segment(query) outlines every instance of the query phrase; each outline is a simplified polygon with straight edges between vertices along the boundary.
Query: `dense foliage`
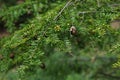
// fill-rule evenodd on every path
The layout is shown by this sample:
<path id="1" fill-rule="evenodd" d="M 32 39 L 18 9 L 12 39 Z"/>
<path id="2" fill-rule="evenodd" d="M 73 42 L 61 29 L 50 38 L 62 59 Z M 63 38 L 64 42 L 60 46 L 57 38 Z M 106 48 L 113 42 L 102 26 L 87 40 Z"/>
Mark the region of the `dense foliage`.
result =
<path id="1" fill-rule="evenodd" d="M 119 0 L 80 0 L 68 0 L 70 1 L 62 0 L 28 0 L 24 1 L 20 4 L 12 3 L 17 1 L 18 0 L 13 0 L 13 2 L 9 2 L 5 4 L 4 0 L 3 0 L 4 4 L 1 9 L 0 18 L 0 28 L 5 29 L 9 32 L 9 36 L 0 38 L 0 79 L 3 80 L 120 80 L 120 73 L 119 69 L 120 64 L 119 60 L 120 44 L 120 9 Z M 73 26 L 76 28 L 75 33 L 70 32 L 70 28 Z M 119 21 L 119 25 L 112 25 L 114 21 Z"/>

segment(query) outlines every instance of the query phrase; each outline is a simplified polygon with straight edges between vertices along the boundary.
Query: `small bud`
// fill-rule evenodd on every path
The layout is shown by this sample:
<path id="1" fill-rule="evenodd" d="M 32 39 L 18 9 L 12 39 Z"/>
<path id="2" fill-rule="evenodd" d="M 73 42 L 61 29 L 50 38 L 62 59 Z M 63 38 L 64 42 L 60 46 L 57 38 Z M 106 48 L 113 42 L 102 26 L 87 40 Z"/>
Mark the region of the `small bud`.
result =
<path id="1" fill-rule="evenodd" d="M 61 29 L 62 28 L 58 25 L 54 27 L 55 32 L 56 31 L 60 31 Z"/>
<path id="2" fill-rule="evenodd" d="M 12 59 L 14 59 L 15 56 L 14 53 L 11 53 L 9 57 Z"/>
<path id="3" fill-rule="evenodd" d="M 45 69 L 46 67 L 44 63 L 41 63 L 40 67 L 41 69 Z"/>
<path id="4" fill-rule="evenodd" d="M 77 30 L 76 30 L 75 26 L 73 26 L 70 28 L 70 32 L 72 35 L 76 35 L 77 34 Z"/>

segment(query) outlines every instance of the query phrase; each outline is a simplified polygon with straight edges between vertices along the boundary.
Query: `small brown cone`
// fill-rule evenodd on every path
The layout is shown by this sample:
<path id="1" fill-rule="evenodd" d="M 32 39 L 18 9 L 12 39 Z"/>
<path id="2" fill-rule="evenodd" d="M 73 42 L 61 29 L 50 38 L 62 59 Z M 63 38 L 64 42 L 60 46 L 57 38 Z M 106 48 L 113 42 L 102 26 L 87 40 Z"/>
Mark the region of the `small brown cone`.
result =
<path id="1" fill-rule="evenodd" d="M 73 25 L 70 29 L 71 36 L 72 35 L 76 35 L 77 33 L 76 27 L 74 26 Z"/>

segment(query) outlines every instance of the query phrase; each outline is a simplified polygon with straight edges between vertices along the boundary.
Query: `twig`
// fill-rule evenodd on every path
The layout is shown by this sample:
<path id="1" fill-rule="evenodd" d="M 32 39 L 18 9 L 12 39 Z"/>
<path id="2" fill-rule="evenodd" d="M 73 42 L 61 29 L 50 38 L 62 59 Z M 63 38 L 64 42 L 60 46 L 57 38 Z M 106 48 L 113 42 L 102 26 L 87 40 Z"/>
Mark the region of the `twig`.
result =
<path id="1" fill-rule="evenodd" d="M 107 11 L 109 12 L 101 11 L 83 11 L 81 12 L 82 11 L 78 12 L 78 16 L 80 14 L 93 13 L 108 13 L 113 12 L 111 13 L 116 12 L 118 11 Z"/>
<path id="2" fill-rule="evenodd" d="M 109 7 L 116 7 L 120 6 L 120 4 L 108 4 Z"/>
<path id="3" fill-rule="evenodd" d="M 100 74 L 107 77 L 116 79 L 120 79 L 120 76 L 117 76 L 110 74 L 102 72 Z"/>
<path id="4" fill-rule="evenodd" d="M 55 20 L 59 17 L 66 7 L 70 4 L 72 0 L 69 0 L 66 4 L 61 10 L 58 14 L 59 15 L 55 16 L 54 20 Z"/>

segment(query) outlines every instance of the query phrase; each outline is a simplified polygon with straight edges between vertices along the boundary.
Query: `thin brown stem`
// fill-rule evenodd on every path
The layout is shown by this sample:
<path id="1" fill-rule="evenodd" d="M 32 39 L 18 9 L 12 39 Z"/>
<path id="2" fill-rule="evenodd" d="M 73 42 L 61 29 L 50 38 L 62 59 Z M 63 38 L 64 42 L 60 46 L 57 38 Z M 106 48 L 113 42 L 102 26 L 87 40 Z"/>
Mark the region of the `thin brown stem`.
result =
<path id="1" fill-rule="evenodd" d="M 55 16 L 54 20 L 55 20 L 59 17 L 66 7 L 70 4 L 72 0 L 69 0 L 66 4 L 61 10 L 58 14 L 59 15 Z"/>

